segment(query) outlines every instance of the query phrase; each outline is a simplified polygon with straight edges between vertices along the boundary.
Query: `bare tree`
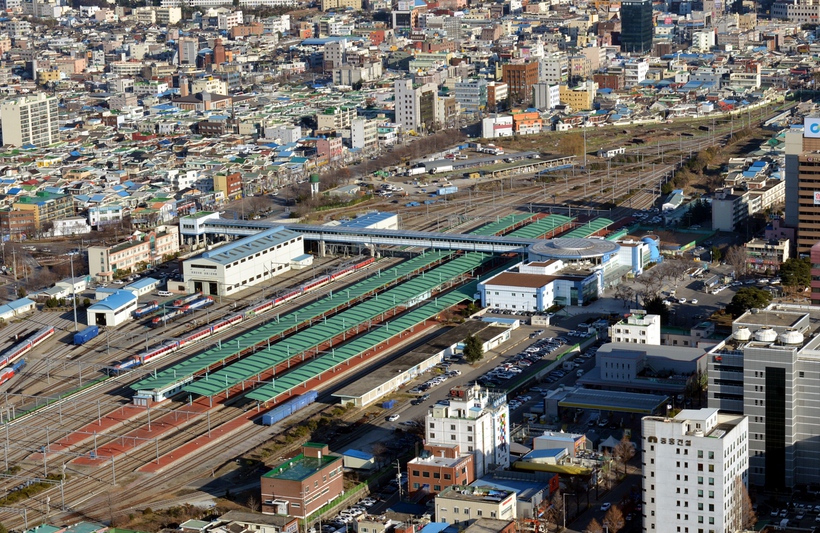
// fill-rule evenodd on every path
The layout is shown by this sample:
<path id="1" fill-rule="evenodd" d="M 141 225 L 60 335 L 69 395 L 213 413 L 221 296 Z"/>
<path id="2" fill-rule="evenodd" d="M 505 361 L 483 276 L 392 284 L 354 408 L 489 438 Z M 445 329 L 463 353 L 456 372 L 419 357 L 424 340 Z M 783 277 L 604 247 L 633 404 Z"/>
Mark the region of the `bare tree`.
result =
<path id="1" fill-rule="evenodd" d="M 635 448 L 625 433 L 620 442 L 615 447 L 613 451 L 613 455 L 617 460 L 623 464 L 624 469 L 624 473 L 626 473 L 626 468 L 627 464 L 635 455 Z"/>
<path id="2" fill-rule="evenodd" d="M 246 504 L 250 511 L 254 512 L 258 511 L 259 507 L 259 502 L 254 495 L 250 495 L 247 500 Z"/>
<path id="3" fill-rule="evenodd" d="M 614 293 L 615 298 L 622 300 L 625 308 L 629 303 L 635 296 L 635 291 L 631 287 L 627 285 L 622 283 L 617 286 Z"/>
<path id="4" fill-rule="evenodd" d="M 386 464 L 389 459 L 389 455 L 390 451 L 382 442 L 377 442 L 373 444 L 372 449 L 373 454 L 377 461 L 378 466 L 380 467 L 385 464 Z"/>
<path id="5" fill-rule="evenodd" d="M 564 509 L 562 493 L 559 488 L 553 495 L 551 499 L 551 505 L 548 511 L 548 519 L 557 526 L 563 521 L 563 515 Z"/>
<path id="6" fill-rule="evenodd" d="M 608 529 L 609 533 L 616 533 L 624 527 L 625 521 L 622 511 L 618 505 L 612 505 L 603 518 L 603 525 Z"/>
<path id="7" fill-rule="evenodd" d="M 583 533 L 604 533 L 603 527 L 594 517 L 585 529 Z"/>
<path id="8" fill-rule="evenodd" d="M 735 277 L 739 278 L 745 274 L 747 270 L 747 252 L 744 246 L 734 245 L 727 250 L 725 261 L 734 269 Z"/>

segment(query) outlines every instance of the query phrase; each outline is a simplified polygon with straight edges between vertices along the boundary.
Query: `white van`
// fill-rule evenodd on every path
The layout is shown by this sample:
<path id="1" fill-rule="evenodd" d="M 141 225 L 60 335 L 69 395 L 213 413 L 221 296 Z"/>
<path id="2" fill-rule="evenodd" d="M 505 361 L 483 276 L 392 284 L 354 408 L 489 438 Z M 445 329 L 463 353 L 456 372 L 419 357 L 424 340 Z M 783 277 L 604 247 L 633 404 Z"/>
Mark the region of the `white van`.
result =
<path id="1" fill-rule="evenodd" d="M 158 296 L 163 297 L 169 297 L 173 296 L 173 293 L 168 291 L 162 290 L 161 290 L 157 292 Z"/>

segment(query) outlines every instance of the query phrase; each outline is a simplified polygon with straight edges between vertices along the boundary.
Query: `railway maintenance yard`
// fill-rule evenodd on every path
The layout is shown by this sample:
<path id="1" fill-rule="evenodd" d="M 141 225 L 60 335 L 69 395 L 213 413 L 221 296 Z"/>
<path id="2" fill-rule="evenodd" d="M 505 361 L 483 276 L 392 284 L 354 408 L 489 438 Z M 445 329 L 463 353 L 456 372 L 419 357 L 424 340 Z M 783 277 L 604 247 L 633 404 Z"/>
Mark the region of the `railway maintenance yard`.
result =
<path id="1" fill-rule="evenodd" d="M 490 360 L 542 334 L 524 318 L 487 318 L 504 341 L 490 346 L 487 358 L 472 366 L 459 361 L 457 370 L 433 370 L 445 358 L 445 348 L 432 359 L 405 355 L 479 319 L 482 297 L 514 310 L 535 309 L 558 336 L 546 310 L 558 308 L 580 312 L 627 276 L 639 276 L 660 244 L 635 215 L 656 208 L 661 186 L 688 153 L 710 146 L 725 133 L 717 130 L 634 149 L 632 161 L 617 168 L 581 169 L 577 158 L 560 158 L 560 179 L 536 180 L 549 165 L 524 153 L 502 168 L 497 180 L 508 189 L 461 192 L 436 205 L 394 206 L 385 198 L 378 209 L 400 209 L 400 216 L 382 211 L 333 225 L 221 218 L 219 213 L 199 212 L 180 219 L 180 238 L 190 244 L 226 242 L 180 260 L 181 280 L 167 283 L 173 294 L 125 285 L 88 309 L 89 315 L 109 306 L 110 318 L 85 332 L 85 309 L 67 312 L 37 312 L 9 322 L 0 352 L 0 412 L 5 473 L 0 476 L 6 498 L 0 508 L 0 522 L 19 531 L 43 522 L 72 523 L 82 519 L 109 522 L 147 508 L 158 509 L 191 502 L 214 502 L 228 491 L 259 495 L 259 474 L 298 454 L 307 437 L 286 439 L 299 422 L 319 415 L 348 429 L 316 430 L 335 454 L 381 440 L 400 429 L 402 446 L 411 449 L 413 420 L 426 412 L 428 402 L 407 392 L 434 371 L 465 386 L 482 377 Z M 339 403 L 361 378 L 393 361 L 412 361 L 412 368 L 396 368 L 404 382 L 384 376 L 385 386 L 367 381 L 368 402 Z M 583 337 L 545 355 L 545 365 L 592 339 Z M 42 485 L 28 496 L 12 496 L 31 483 Z M 524 390 L 517 385 L 503 392 L 512 396 Z M 453 353 L 462 350 L 461 342 L 450 343 Z"/>

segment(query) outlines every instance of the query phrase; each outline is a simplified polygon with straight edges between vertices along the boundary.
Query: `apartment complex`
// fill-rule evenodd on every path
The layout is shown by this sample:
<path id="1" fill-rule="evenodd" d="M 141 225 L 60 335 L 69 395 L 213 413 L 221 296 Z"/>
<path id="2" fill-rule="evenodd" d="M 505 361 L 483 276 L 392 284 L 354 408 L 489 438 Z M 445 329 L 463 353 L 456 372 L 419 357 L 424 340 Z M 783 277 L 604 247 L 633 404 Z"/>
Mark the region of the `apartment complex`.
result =
<path id="1" fill-rule="evenodd" d="M 476 479 L 495 469 L 509 467 L 509 444 L 510 440 L 509 411 L 505 394 L 492 393 L 476 385 L 455 388 L 451 393 L 450 406 L 435 404 L 426 415 L 426 441 L 429 446 L 447 446 L 458 445 L 459 449 L 473 454 Z"/>
<path id="2" fill-rule="evenodd" d="M 609 328 L 609 335 L 612 341 L 617 342 L 656 345 L 661 345 L 661 324 L 659 315 L 647 314 L 642 310 L 631 310 L 629 315 Z"/>
<path id="3" fill-rule="evenodd" d="M 742 487 L 747 483 L 748 461 L 748 422 L 745 416 L 720 413 L 715 407 L 696 410 L 684 409 L 673 418 L 659 417 L 646 417 L 642 419 L 643 475 L 643 531 L 704 533 L 738 531 L 741 520 Z"/>
<path id="4" fill-rule="evenodd" d="M 57 97 L 49 97 L 44 92 L 31 96 L 24 96 L 4 101 L 0 107 L 0 125 L 2 129 L 3 144 L 20 147 L 31 144 L 40 147 L 44 147 L 59 141 L 59 124 L 58 101 Z"/>
<path id="5" fill-rule="evenodd" d="M 164 256 L 176 254 L 179 250 L 179 228 L 175 226 L 159 226 L 150 232 L 123 243 L 112 246 L 88 246 L 89 276 L 99 280 L 111 280 L 118 271 L 132 272 L 143 266 L 149 266 L 162 261 Z"/>
<path id="6" fill-rule="evenodd" d="M 262 513 L 284 515 L 300 518 L 306 518 L 316 511 L 342 494 L 344 490 L 342 457 L 330 455 L 328 445 L 308 442 L 302 446 L 302 451 L 299 455 L 287 460 L 274 469 L 263 475 L 260 480 L 261 488 Z"/>
<path id="7" fill-rule="evenodd" d="M 508 87 L 508 93 L 513 96 L 525 101 L 532 97 L 532 89 L 535 84 L 539 82 L 539 63 L 535 62 L 529 62 L 517 64 L 504 64 L 502 67 L 502 80 Z"/>
<path id="8" fill-rule="evenodd" d="M 817 362 L 820 355 L 820 336 L 808 337 L 814 312 L 803 307 L 778 304 L 765 309 L 749 311 L 734 321 L 732 336 L 719 344 L 708 353 L 709 407 L 742 414 L 748 416 L 749 442 L 750 484 L 771 488 L 788 488 L 801 483 L 820 483 L 820 450 L 815 444 L 820 432 L 820 397 L 813 392 L 820 389 L 820 375 L 817 371 Z"/>

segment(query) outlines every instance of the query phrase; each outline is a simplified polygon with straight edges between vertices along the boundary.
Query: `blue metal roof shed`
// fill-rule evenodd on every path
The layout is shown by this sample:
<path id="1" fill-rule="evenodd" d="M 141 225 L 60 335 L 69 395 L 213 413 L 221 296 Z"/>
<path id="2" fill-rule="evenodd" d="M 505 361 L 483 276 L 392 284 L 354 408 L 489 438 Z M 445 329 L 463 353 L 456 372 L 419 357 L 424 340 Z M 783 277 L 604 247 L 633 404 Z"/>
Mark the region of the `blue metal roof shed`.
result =
<path id="1" fill-rule="evenodd" d="M 87 310 L 87 322 L 89 325 L 108 326 L 116 326 L 130 319 L 132 311 L 136 309 L 138 299 L 136 294 L 128 290 L 118 290 L 103 300 L 90 306 Z"/>

